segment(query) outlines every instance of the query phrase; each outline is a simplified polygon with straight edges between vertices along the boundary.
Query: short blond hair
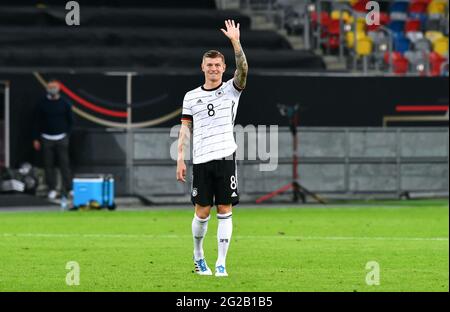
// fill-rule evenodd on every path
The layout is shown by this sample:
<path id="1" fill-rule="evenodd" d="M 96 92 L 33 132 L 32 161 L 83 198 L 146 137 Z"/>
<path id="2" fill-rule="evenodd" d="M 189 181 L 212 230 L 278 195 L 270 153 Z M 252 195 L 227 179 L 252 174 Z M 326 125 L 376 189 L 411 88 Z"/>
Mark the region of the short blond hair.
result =
<path id="1" fill-rule="evenodd" d="M 224 64 L 225 63 L 225 59 L 224 55 L 220 52 L 216 50 L 209 50 L 203 54 L 202 61 L 206 58 L 219 58 L 219 56 L 222 60 Z"/>

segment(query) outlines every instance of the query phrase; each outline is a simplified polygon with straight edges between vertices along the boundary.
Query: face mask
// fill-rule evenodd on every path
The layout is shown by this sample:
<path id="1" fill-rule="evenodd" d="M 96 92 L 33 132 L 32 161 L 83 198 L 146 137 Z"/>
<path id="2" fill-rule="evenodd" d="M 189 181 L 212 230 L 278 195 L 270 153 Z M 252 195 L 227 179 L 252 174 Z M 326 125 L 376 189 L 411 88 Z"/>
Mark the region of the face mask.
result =
<path id="1" fill-rule="evenodd" d="M 59 92 L 58 88 L 50 88 L 48 89 L 47 90 L 48 94 L 52 95 L 50 96 L 55 96 L 59 94 Z"/>

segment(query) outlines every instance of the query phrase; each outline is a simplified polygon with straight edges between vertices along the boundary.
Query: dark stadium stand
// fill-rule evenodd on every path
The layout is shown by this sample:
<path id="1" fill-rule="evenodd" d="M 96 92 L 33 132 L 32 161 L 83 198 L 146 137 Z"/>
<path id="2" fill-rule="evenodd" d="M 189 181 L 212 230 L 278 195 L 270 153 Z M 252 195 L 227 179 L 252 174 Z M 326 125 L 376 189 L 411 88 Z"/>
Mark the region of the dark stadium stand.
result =
<path id="1" fill-rule="evenodd" d="M 191 8 L 212 9 L 216 8 L 215 1 L 207 0 L 164 0 L 162 1 L 142 0 L 76 0 L 82 7 L 89 6 L 126 7 L 148 7 L 150 6 L 154 8 L 171 8 L 175 7 L 180 8 Z M 0 2 L 0 6 L 2 5 L 27 6 L 31 5 L 60 6 L 65 1 L 57 0 L 12 0 L 6 1 L 4 0 Z"/>
<path id="2" fill-rule="evenodd" d="M 0 51 L 1 66 L 5 69 L 13 64 L 36 70 L 36 67 L 50 68 L 54 67 L 76 69 L 88 68 L 105 69 L 126 69 L 143 70 L 151 68 L 169 68 L 178 70 L 183 69 L 193 69 L 200 70 L 201 56 L 209 47 L 167 49 L 163 47 L 146 47 L 132 48 L 101 46 L 103 47 L 78 47 L 60 48 L 56 47 L 34 48 L 12 48 Z M 246 56 L 251 60 L 252 70 L 272 70 L 295 71 L 308 70 L 315 71 L 320 70 L 323 66 L 322 60 L 312 53 L 308 52 L 285 50 L 273 51 L 245 48 Z M 231 67 L 234 67 L 234 58 L 231 48 L 221 49 Z"/>
<path id="3" fill-rule="evenodd" d="M 110 70 L 131 68 L 137 70 L 164 69 L 168 68 L 181 69 L 198 68 L 202 54 L 208 49 L 218 49 L 224 52 L 229 64 L 233 65 L 233 54 L 229 42 L 219 31 L 225 19 L 232 18 L 240 22 L 243 33 L 243 45 L 252 65 L 252 70 L 313 71 L 321 71 L 326 68 L 320 57 L 309 51 L 295 51 L 283 36 L 274 31 L 250 30 L 251 22 L 249 17 L 237 11 L 215 9 L 214 1 L 97 1 L 80 2 L 81 10 L 81 26 L 67 26 L 65 22 L 66 9 L 56 1 L 35 1 L 36 5 L 27 5 L 26 1 L 14 2 L 14 6 L 0 6 L 0 66 L 3 70 L 32 67 L 34 69 L 54 68 L 75 70 L 88 68 L 93 69 Z"/>

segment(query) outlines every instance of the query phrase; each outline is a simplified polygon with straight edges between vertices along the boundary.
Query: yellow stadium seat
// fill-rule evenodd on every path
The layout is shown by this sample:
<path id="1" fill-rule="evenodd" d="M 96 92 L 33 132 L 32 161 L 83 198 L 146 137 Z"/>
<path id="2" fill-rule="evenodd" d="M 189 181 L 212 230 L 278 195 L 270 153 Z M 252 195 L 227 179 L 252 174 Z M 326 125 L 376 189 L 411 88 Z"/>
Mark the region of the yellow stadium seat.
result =
<path id="1" fill-rule="evenodd" d="M 428 6 L 427 10 L 428 14 L 445 14 L 446 8 L 446 4 L 447 6 L 446 0 L 433 0 Z"/>
<path id="2" fill-rule="evenodd" d="M 353 48 L 354 46 L 355 38 L 354 40 L 355 35 L 353 31 L 346 33 L 346 39 L 347 47 L 349 48 Z M 366 33 L 362 31 L 358 31 L 360 32 L 357 32 L 357 40 L 361 40 L 367 37 Z"/>
<path id="3" fill-rule="evenodd" d="M 372 41 L 370 37 L 366 37 L 361 39 L 360 38 L 357 42 L 356 52 L 358 56 L 366 56 L 371 54 L 373 49 L 373 45 Z"/>
<path id="4" fill-rule="evenodd" d="M 449 38 L 447 37 L 442 37 L 438 39 L 433 43 L 433 51 L 444 57 L 448 56 L 449 48 Z"/>
<path id="5" fill-rule="evenodd" d="M 344 11 L 342 15 L 342 19 L 347 23 L 354 22 L 354 18 L 353 17 L 349 12 L 345 11 Z"/>
<path id="6" fill-rule="evenodd" d="M 346 24 L 351 24 L 352 26 L 355 20 L 353 16 L 349 14 L 348 15 L 346 18 L 344 14 L 344 20 Z"/>
<path id="7" fill-rule="evenodd" d="M 331 19 L 335 20 L 339 20 L 341 17 L 341 11 L 337 10 L 333 10 L 331 13 Z"/>
<path id="8" fill-rule="evenodd" d="M 444 37 L 443 33 L 438 31 L 428 31 L 425 33 L 425 37 L 430 41 L 433 43 L 437 40 L 443 37 Z"/>
<path id="9" fill-rule="evenodd" d="M 351 18 L 350 14 L 346 11 L 333 10 L 331 14 L 331 19 L 336 20 L 342 19 L 343 20 L 346 22 Z"/>
<path id="10" fill-rule="evenodd" d="M 366 19 L 364 18 L 358 18 L 357 21 L 356 25 L 357 31 L 365 31 L 366 29 Z"/>

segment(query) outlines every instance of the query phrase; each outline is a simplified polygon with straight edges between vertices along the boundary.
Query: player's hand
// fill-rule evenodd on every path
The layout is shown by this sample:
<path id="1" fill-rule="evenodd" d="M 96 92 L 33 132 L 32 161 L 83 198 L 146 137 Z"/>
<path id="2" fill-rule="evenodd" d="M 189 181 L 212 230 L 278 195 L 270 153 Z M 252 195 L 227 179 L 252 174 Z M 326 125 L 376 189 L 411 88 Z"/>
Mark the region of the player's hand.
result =
<path id="1" fill-rule="evenodd" d="M 39 151 L 41 149 L 41 145 L 39 141 L 38 140 L 34 140 L 33 142 L 33 146 L 36 151 Z"/>
<path id="2" fill-rule="evenodd" d="M 222 28 L 221 31 L 231 40 L 239 41 L 240 37 L 240 25 L 238 22 L 237 25 L 236 25 L 234 20 L 225 20 L 225 22 L 226 30 Z"/>
<path id="3" fill-rule="evenodd" d="M 184 162 L 185 161 L 178 161 L 177 164 L 177 169 L 176 173 L 177 177 L 177 181 L 186 182 L 185 178 L 186 176 L 186 166 Z"/>

